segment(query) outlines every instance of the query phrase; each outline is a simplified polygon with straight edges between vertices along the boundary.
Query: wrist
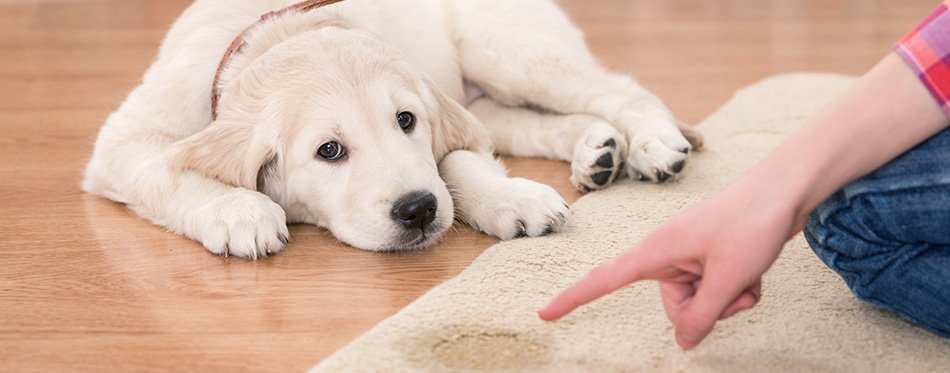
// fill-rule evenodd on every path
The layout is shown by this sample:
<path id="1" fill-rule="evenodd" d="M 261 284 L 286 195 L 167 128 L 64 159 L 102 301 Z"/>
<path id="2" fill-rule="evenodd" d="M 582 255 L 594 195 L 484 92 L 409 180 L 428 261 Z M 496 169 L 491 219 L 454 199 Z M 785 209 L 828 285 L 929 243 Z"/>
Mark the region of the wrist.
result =
<path id="1" fill-rule="evenodd" d="M 811 149 L 808 143 L 797 143 L 799 138 L 807 137 L 796 134 L 781 145 L 765 159 L 736 181 L 737 192 L 742 194 L 746 200 L 762 213 L 764 218 L 779 224 L 787 225 L 789 236 L 802 230 L 811 212 L 829 195 L 833 192 L 834 177 L 823 174 L 822 169 L 819 165 L 824 163 L 822 159 L 828 156 L 819 149 Z"/>

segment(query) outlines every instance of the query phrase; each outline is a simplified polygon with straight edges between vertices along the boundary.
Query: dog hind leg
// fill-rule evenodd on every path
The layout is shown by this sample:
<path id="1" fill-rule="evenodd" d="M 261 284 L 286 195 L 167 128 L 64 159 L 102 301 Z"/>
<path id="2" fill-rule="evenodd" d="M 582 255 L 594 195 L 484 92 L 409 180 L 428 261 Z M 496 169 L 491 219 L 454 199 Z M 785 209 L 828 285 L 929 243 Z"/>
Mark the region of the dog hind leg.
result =
<path id="1" fill-rule="evenodd" d="M 543 113 L 526 108 L 507 107 L 490 98 L 484 97 L 470 104 L 468 109 L 488 128 L 497 151 L 505 155 L 520 157 L 539 157 L 570 162 L 572 166 L 571 183 L 582 192 L 588 192 L 606 187 L 622 173 L 627 144 L 624 136 L 612 126 L 596 116 L 584 114 L 565 114 Z"/>
<path id="2" fill-rule="evenodd" d="M 460 59 L 464 77 L 494 99 L 507 106 L 531 106 L 562 114 L 586 114 L 595 116 L 613 125 L 627 139 L 626 171 L 630 177 L 661 183 L 681 171 L 689 152 L 701 142 L 696 134 L 694 145 L 683 135 L 671 113 L 658 98 L 628 77 L 608 72 L 594 60 L 583 41 L 583 36 L 553 3 L 543 0 L 508 1 L 502 0 L 461 1 L 456 4 L 457 11 L 467 16 L 458 18 Z"/>

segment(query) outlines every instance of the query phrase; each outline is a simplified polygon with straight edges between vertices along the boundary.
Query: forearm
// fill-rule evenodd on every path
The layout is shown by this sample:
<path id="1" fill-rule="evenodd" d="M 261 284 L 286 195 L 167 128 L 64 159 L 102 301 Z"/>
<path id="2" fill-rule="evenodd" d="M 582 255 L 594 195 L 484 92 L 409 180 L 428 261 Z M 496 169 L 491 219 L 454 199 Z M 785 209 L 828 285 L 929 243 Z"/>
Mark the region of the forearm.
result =
<path id="1" fill-rule="evenodd" d="M 898 55 L 891 53 L 839 98 L 824 109 L 781 145 L 767 158 L 746 175 L 741 181 L 764 187 L 770 186 L 776 200 L 785 202 L 784 208 L 791 209 L 796 219 L 796 231 L 801 228 L 811 211 L 820 203 L 847 183 L 874 170 L 947 127 L 950 121 L 915 74 Z"/>

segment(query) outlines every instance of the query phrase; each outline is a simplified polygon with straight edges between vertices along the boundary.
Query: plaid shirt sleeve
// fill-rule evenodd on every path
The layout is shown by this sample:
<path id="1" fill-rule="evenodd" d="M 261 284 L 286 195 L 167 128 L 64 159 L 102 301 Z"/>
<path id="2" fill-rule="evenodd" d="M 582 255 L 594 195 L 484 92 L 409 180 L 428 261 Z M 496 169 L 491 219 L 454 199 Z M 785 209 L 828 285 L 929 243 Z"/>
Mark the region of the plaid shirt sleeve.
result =
<path id="1" fill-rule="evenodd" d="M 950 116 L 950 76 L 950 0 L 945 0 L 940 6 L 929 15 L 912 31 L 893 48 L 914 70 L 947 115 Z"/>

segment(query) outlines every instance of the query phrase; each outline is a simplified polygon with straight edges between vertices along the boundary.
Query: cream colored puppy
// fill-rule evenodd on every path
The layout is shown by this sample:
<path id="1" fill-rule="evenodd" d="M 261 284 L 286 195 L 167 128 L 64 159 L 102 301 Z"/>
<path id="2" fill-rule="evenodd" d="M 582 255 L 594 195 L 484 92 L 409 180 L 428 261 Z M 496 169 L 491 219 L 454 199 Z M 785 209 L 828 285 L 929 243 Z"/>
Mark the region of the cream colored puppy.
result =
<path id="1" fill-rule="evenodd" d="M 82 185 L 84 190 L 124 203 L 141 216 L 176 233 L 198 240 L 212 253 L 257 258 L 282 250 L 288 241 L 287 223 L 307 223 L 327 228 L 342 241 L 359 248 L 376 251 L 412 249 L 432 245 L 456 218 L 501 239 L 543 235 L 560 230 L 570 214 L 562 198 L 550 187 L 527 180 L 507 177 L 504 168 L 493 157 L 493 139 L 501 152 L 517 155 L 544 156 L 573 161 L 573 182 L 584 191 L 606 187 L 622 172 L 625 158 L 630 174 L 660 182 L 679 171 L 691 147 L 662 103 L 628 78 L 604 72 L 588 54 L 581 35 L 555 6 L 543 0 L 351 0 L 314 9 L 290 9 L 256 22 L 263 14 L 293 5 L 295 0 L 197 0 L 172 26 L 151 69 L 101 130 Z M 222 62 L 222 56 L 235 39 L 245 44 Z"/>

